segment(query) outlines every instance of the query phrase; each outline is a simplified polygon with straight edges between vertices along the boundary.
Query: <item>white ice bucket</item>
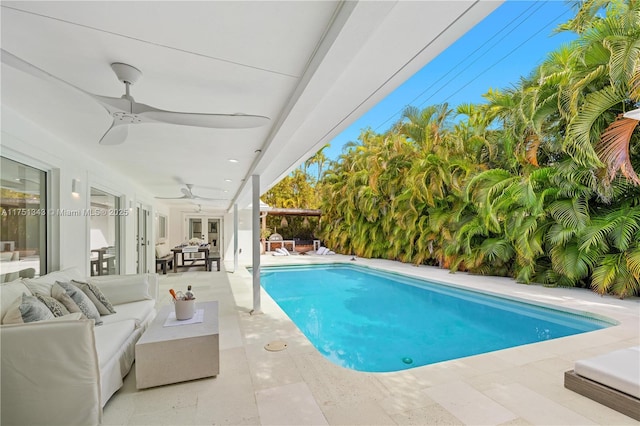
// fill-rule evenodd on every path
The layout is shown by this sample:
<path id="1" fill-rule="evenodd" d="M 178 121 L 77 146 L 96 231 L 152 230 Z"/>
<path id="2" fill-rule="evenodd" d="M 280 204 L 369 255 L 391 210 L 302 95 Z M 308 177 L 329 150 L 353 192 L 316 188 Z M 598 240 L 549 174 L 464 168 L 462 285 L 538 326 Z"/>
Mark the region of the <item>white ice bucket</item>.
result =
<path id="1" fill-rule="evenodd" d="M 180 299 L 174 301 L 175 307 L 175 314 L 177 320 L 186 320 L 190 319 L 194 316 L 195 312 L 195 299 L 185 300 L 178 300 Z"/>

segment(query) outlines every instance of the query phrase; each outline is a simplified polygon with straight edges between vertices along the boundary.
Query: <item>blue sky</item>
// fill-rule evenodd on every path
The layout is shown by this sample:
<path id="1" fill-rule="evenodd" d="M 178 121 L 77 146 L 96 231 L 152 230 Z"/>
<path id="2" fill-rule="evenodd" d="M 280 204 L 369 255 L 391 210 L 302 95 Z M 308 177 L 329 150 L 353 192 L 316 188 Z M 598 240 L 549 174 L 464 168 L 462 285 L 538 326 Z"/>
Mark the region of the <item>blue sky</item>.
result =
<path id="1" fill-rule="evenodd" d="M 383 132 L 399 119 L 401 111 L 408 105 L 423 108 L 430 105 L 448 102 L 451 107 L 464 103 L 483 103 L 482 95 L 490 88 L 499 89 L 516 85 L 521 76 L 527 75 L 546 58 L 547 54 L 575 37 L 568 33 L 552 34 L 557 25 L 570 19 L 574 14 L 566 3 L 562 0 L 540 1 L 508 0 L 486 18 L 335 138 L 330 142 L 331 146 L 324 151 L 328 158 L 335 159 L 342 153 L 344 143 L 357 140 L 361 130 L 369 127 L 378 132 Z"/>

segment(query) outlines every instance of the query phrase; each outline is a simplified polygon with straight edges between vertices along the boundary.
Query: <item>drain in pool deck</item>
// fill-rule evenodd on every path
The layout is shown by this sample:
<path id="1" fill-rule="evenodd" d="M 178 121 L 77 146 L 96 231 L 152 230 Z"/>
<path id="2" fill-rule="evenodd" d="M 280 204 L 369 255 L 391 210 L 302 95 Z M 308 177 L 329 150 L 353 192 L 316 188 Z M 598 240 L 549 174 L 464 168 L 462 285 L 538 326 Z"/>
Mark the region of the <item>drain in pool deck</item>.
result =
<path id="1" fill-rule="evenodd" d="M 268 351 L 273 351 L 273 352 L 277 351 L 281 351 L 287 348 L 287 343 L 283 341 L 274 341 L 267 344 L 266 344 L 264 348 Z"/>

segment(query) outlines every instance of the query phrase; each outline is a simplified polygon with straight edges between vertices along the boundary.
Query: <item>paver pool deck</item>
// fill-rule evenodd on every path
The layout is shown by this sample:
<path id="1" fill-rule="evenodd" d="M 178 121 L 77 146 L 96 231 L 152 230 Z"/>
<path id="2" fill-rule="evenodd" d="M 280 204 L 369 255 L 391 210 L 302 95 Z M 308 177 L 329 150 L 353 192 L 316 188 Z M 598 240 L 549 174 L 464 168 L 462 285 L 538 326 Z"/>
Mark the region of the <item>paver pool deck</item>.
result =
<path id="1" fill-rule="evenodd" d="M 637 421 L 564 388 L 563 375 L 577 360 L 640 344 L 640 298 L 619 299 L 611 296 L 600 296 L 586 289 L 560 288 L 518 284 L 508 278 L 477 276 L 422 266 L 418 267 L 391 261 L 356 258 L 357 264 L 429 279 L 518 299 L 597 314 L 619 321 L 619 325 L 596 331 L 390 373 L 362 373 L 339 367 L 323 357 L 270 297 L 262 290 L 262 315 L 252 315 L 252 276 L 243 266 L 234 272 L 232 263 L 226 261 L 221 272 L 190 271 L 160 275 L 160 297 L 158 307 L 169 303 L 169 288 L 181 289 L 191 283 L 199 301 L 219 300 L 220 329 L 220 374 L 216 377 L 137 391 L 134 371 L 126 377 L 124 386 L 105 406 L 103 424 L 150 425 L 260 424 L 265 425 L 405 425 L 465 424 L 472 425 L 638 425 Z M 262 255 L 262 266 L 271 265 L 350 262 L 351 256 L 278 256 Z M 263 346 L 275 340 L 284 340 L 289 347 L 279 352 L 266 351 Z"/>

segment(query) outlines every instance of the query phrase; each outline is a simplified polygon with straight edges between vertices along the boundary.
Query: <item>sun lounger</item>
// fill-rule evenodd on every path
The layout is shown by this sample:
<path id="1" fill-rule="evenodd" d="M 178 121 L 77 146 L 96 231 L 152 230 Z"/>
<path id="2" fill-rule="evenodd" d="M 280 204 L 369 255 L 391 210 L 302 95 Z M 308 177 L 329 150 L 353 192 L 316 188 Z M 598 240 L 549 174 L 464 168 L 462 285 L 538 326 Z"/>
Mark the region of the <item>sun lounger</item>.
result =
<path id="1" fill-rule="evenodd" d="M 612 352 L 576 362 L 574 370 L 565 372 L 565 387 L 635 419 L 640 421 L 640 346 L 638 346 Z"/>
<path id="2" fill-rule="evenodd" d="M 316 254 L 321 255 L 331 255 L 335 254 L 335 252 L 330 250 L 326 247 L 320 247 L 316 252 Z"/>

